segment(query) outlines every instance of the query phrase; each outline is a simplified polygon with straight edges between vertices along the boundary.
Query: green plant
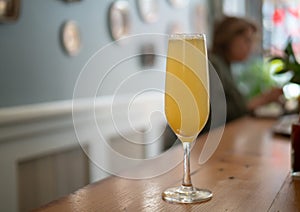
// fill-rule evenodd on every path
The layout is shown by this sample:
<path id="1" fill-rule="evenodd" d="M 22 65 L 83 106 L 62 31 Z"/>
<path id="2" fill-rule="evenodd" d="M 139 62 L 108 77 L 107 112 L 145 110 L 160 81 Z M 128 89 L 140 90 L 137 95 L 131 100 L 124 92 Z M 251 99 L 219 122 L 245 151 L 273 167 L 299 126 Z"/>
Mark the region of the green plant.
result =
<path id="1" fill-rule="evenodd" d="M 243 65 L 241 69 L 236 73 L 236 78 L 238 86 L 241 91 L 246 97 L 246 98 L 250 99 L 267 90 L 277 85 L 276 81 L 272 78 L 272 74 L 270 72 L 270 65 L 267 60 L 265 60 L 262 58 L 253 58 L 253 59 L 248 62 L 248 63 Z"/>
<path id="2" fill-rule="evenodd" d="M 286 48 L 285 47 L 283 56 L 276 56 L 271 58 L 270 61 L 271 66 L 275 67 L 274 68 L 274 73 L 275 75 L 282 74 L 289 72 L 292 73 L 292 76 L 289 82 L 294 83 L 300 84 L 300 65 L 297 60 L 294 53 L 292 46 L 292 39 L 290 38 L 289 37 Z"/>

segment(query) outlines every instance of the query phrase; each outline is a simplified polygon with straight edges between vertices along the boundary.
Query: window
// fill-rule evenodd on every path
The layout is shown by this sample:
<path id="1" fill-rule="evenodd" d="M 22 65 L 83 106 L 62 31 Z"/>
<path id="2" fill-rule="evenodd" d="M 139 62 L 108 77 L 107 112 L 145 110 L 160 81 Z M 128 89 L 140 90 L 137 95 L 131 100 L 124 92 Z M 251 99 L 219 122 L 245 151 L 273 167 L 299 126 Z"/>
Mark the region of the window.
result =
<path id="1" fill-rule="evenodd" d="M 291 36 L 293 40 L 293 48 L 299 60 L 300 54 L 300 0 L 264 0 L 263 5 L 263 47 L 266 51 L 272 55 L 280 53 L 285 46 L 287 41 L 288 37 Z"/>

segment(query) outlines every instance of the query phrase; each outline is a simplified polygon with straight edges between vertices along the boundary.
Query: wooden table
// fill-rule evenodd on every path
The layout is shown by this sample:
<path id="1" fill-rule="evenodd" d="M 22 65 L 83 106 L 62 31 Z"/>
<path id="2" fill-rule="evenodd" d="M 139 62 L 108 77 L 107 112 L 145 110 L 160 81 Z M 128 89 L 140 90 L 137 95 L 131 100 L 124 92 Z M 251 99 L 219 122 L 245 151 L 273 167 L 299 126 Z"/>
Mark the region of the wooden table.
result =
<path id="1" fill-rule="evenodd" d="M 212 199 L 206 203 L 196 204 L 171 204 L 164 202 L 161 198 L 161 194 L 164 189 L 171 186 L 175 186 L 181 184 L 182 169 L 181 164 L 167 173 L 163 175 L 147 180 L 130 180 L 117 177 L 111 177 L 93 184 L 87 186 L 67 196 L 50 203 L 36 210 L 39 211 L 300 211 L 300 180 L 294 180 L 289 176 L 290 166 L 290 142 L 288 138 L 273 136 L 271 130 L 274 120 L 257 119 L 246 117 L 229 124 L 226 127 L 220 144 L 211 159 L 203 165 L 197 164 L 198 159 L 205 136 L 200 137 L 192 151 L 191 157 L 192 175 L 193 184 L 198 187 L 204 187 L 212 190 L 214 195 Z M 176 157 L 182 157 L 178 155 Z"/>

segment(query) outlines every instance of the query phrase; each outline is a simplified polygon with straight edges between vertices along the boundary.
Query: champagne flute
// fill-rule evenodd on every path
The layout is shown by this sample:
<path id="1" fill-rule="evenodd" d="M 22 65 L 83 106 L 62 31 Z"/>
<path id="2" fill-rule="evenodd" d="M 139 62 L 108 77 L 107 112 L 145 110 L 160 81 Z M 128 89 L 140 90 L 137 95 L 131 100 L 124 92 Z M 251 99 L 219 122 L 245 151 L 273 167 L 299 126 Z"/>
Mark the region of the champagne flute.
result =
<path id="1" fill-rule="evenodd" d="M 184 171 L 182 185 L 178 187 L 169 188 L 162 193 L 162 197 L 165 201 L 175 203 L 194 203 L 207 201 L 212 198 L 212 192 L 205 189 L 200 189 L 193 187 L 190 174 L 190 153 L 191 143 L 195 140 L 207 121 L 209 114 L 209 90 L 208 67 L 206 43 L 205 34 L 174 34 L 169 36 L 166 72 L 165 97 L 165 112 L 168 124 L 183 144 L 184 152 Z"/>

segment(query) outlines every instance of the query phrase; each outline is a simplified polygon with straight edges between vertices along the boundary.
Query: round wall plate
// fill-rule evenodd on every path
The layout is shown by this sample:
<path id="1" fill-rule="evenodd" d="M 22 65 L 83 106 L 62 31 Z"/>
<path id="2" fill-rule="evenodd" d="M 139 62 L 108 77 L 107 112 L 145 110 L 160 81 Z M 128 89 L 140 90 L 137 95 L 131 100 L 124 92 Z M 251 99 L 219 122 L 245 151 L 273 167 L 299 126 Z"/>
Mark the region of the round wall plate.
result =
<path id="1" fill-rule="evenodd" d="M 168 23 L 167 34 L 168 34 L 171 35 L 169 34 L 184 33 L 184 25 L 180 22 L 173 22 L 169 24 Z"/>
<path id="2" fill-rule="evenodd" d="M 0 23 L 6 23 L 15 22 L 19 19 L 20 13 L 20 0 L 0 0 Z"/>
<path id="3" fill-rule="evenodd" d="M 147 23 L 153 23 L 157 21 L 159 16 L 159 5 L 157 0 L 137 0 L 137 4 L 139 13 L 143 21 Z"/>
<path id="4" fill-rule="evenodd" d="M 196 32 L 204 32 L 204 33 L 208 32 L 208 28 L 207 23 L 208 25 L 207 12 L 207 8 L 205 4 L 198 4 L 194 5 L 191 17 L 192 20 L 191 21 L 193 29 Z"/>
<path id="5" fill-rule="evenodd" d="M 73 56 L 77 55 L 79 52 L 81 45 L 81 41 L 79 28 L 77 24 L 73 21 L 69 21 L 65 22 L 62 28 L 62 43 L 64 48 L 68 55 Z"/>
<path id="6" fill-rule="evenodd" d="M 109 26 L 112 38 L 115 40 L 117 40 L 129 34 L 130 28 L 130 14 L 129 5 L 128 1 L 123 0 L 119 0 L 112 3 L 109 10 L 109 18 L 108 16 L 109 22 Z"/>
<path id="7" fill-rule="evenodd" d="M 171 5 L 176 8 L 183 8 L 187 6 L 189 2 L 189 0 L 168 0 Z"/>

